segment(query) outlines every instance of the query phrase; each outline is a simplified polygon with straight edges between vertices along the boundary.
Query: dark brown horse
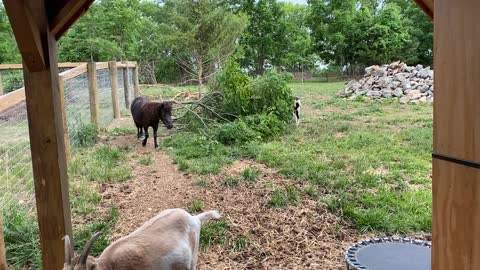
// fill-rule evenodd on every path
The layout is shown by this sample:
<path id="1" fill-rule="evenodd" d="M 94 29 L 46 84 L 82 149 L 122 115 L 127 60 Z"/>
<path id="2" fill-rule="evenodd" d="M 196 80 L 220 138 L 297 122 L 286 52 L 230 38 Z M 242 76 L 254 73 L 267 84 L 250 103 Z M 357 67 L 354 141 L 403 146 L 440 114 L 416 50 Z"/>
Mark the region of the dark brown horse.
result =
<path id="1" fill-rule="evenodd" d="M 172 115 L 172 102 L 157 102 L 151 101 L 145 97 L 138 97 L 133 100 L 131 107 L 131 113 L 134 121 L 137 128 L 137 138 L 140 139 L 145 131 L 145 136 L 142 145 L 145 146 L 149 137 L 148 130 L 149 126 L 153 128 L 154 142 L 155 147 L 158 147 L 157 138 L 157 132 L 160 120 L 161 120 L 168 130 L 169 129 L 173 128 Z"/>

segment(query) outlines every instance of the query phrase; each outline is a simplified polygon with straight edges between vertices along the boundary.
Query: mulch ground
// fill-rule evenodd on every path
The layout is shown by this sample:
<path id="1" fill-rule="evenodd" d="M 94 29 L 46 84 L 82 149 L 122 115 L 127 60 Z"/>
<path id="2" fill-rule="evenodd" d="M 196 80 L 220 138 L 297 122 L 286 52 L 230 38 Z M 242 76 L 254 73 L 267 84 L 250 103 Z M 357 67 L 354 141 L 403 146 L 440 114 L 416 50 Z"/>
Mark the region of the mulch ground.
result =
<path id="1" fill-rule="evenodd" d="M 302 183 L 284 179 L 276 171 L 256 162 L 247 160 L 239 161 L 226 167 L 220 174 L 213 176 L 198 176 L 178 171 L 172 159 L 163 151 L 154 149 L 151 141 L 145 148 L 133 135 L 113 137 L 109 144 L 121 146 L 135 146 L 128 156 L 130 165 L 133 169 L 133 177 L 127 182 L 107 185 L 102 188 L 102 205 L 112 204 L 119 209 L 120 217 L 112 236 L 112 241 L 131 232 L 161 211 L 168 208 L 189 208 L 193 200 L 200 200 L 204 211 L 214 209 L 221 211 L 229 228 L 226 234 L 227 239 L 246 238 L 248 245 L 242 250 L 234 249 L 229 243 L 213 246 L 200 252 L 198 270 L 212 269 L 345 269 L 343 254 L 345 250 L 351 243 L 372 236 L 359 234 L 340 218 L 329 212 L 325 206 L 302 194 L 297 205 L 284 208 L 269 208 L 267 203 L 273 190 L 291 187 L 301 190 L 305 187 Z M 256 182 L 242 182 L 238 187 L 227 187 L 223 185 L 224 177 L 237 175 L 246 167 L 261 169 L 261 173 Z M 153 164 L 146 166 L 138 162 L 141 156 L 152 156 Z M 195 184 L 200 178 L 207 181 L 207 187 L 201 187 Z"/>

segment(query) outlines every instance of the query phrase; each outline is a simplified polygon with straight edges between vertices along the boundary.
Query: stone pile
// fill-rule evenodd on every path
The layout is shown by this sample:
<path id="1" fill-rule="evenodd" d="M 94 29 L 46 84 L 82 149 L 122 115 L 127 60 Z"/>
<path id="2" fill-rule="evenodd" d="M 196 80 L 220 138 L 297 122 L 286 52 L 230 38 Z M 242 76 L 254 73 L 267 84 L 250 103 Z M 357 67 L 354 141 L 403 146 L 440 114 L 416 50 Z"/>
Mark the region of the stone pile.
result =
<path id="1" fill-rule="evenodd" d="M 338 94 L 343 97 L 349 97 L 353 99 L 359 96 L 364 96 L 371 99 L 393 98 L 397 98 L 399 102 L 404 104 L 409 103 L 417 104 L 423 102 L 428 102 L 433 103 L 433 71 L 428 67 L 423 67 L 422 65 L 412 66 L 408 66 L 404 63 L 398 61 L 388 65 L 380 66 L 374 65 L 365 69 L 366 73 L 362 79 L 350 81 L 346 86 L 347 87 Z"/>

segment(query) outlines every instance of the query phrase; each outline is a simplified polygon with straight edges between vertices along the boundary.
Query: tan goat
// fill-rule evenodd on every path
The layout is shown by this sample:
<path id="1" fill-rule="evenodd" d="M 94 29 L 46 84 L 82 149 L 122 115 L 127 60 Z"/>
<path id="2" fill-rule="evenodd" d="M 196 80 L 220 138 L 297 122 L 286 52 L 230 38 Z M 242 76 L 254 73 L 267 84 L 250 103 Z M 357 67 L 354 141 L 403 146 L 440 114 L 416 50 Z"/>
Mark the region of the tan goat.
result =
<path id="1" fill-rule="evenodd" d="M 80 255 L 72 259 L 73 255 L 70 252 L 70 240 L 68 236 L 65 236 L 65 261 L 64 270 L 178 270 L 195 270 L 198 255 L 199 245 L 200 229 L 202 224 L 210 219 L 217 219 L 221 218 L 221 214 L 216 211 L 210 211 L 197 215 L 193 216 L 184 210 L 180 209 L 169 209 L 163 211 L 129 235 L 119 239 L 106 248 L 98 258 L 94 258 L 89 255 L 95 240 L 102 233 L 96 233 L 88 242 Z"/>

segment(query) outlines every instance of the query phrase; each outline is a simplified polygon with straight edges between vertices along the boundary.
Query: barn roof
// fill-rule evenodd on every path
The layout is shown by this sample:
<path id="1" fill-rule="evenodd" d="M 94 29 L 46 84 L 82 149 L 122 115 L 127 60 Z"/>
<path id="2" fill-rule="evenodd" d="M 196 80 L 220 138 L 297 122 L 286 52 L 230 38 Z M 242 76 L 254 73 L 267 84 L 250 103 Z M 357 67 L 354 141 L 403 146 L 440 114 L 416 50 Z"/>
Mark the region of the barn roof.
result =
<path id="1" fill-rule="evenodd" d="M 415 1 L 419 6 L 429 17 L 433 19 L 434 11 L 434 0 L 415 0 Z"/>

